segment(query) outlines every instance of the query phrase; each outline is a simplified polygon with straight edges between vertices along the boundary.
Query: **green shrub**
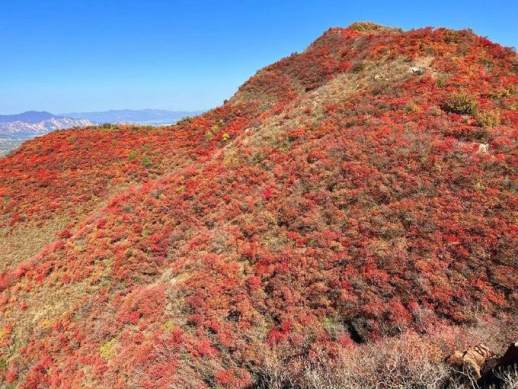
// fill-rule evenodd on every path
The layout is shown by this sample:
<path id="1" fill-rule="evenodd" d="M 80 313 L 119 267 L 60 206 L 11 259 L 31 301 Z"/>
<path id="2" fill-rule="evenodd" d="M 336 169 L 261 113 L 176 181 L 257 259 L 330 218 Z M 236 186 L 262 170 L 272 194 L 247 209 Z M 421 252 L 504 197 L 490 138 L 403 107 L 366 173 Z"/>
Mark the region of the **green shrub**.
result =
<path id="1" fill-rule="evenodd" d="M 477 102 L 473 97 L 463 93 L 455 94 L 450 97 L 443 102 L 441 106 L 442 109 L 447 112 L 461 114 L 475 114 L 477 111 Z"/>
<path id="2" fill-rule="evenodd" d="M 498 126 L 500 123 L 500 115 L 498 111 L 487 111 L 485 112 L 478 112 L 476 115 L 477 124 L 482 127 L 490 128 L 493 127 Z"/>
<path id="3" fill-rule="evenodd" d="M 138 155 L 137 151 L 133 150 L 131 150 L 128 155 L 128 159 L 131 161 L 135 160 L 136 159 Z"/>
<path id="4" fill-rule="evenodd" d="M 405 111 L 410 113 L 411 112 L 415 113 L 420 111 L 420 109 L 419 105 L 412 101 L 409 101 L 404 107 L 404 109 Z"/>
<path id="5" fill-rule="evenodd" d="M 371 22 L 357 22 L 350 25 L 349 28 L 356 31 L 361 32 L 377 32 L 389 30 L 400 30 L 384 26 Z"/>
<path id="6" fill-rule="evenodd" d="M 101 126 L 102 129 L 107 129 L 105 130 L 116 128 L 116 125 L 115 125 L 111 123 L 103 123 Z"/>
<path id="7" fill-rule="evenodd" d="M 146 168 L 150 168 L 152 166 L 152 162 L 150 158 L 148 156 L 144 156 L 141 161 L 142 165 Z"/>
<path id="8" fill-rule="evenodd" d="M 108 360 L 112 358 L 114 354 L 115 348 L 117 344 L 117 340 L 118 339 L 114 338 L 102 344 L 99 348 L 99 353 L 100 355 L 103 359 Z"/>
<path id="9" fill-rule="evenodd" d="M 445 77 L 439 77 L 436 81 L 436 86 L 439 88 L 444 88 L 446 86 L 447 82 L 447 78 Z"/>

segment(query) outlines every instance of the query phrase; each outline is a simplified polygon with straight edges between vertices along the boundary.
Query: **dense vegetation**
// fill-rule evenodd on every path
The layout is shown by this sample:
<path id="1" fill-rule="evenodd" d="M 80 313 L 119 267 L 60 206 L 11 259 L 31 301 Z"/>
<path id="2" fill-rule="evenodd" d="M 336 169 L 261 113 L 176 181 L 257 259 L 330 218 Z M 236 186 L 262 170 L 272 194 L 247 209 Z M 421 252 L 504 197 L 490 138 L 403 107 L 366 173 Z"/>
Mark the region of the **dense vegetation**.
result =
<path id="1" fill-rule="evenodd" d="M 363 344 L 411 331 L 422 335 L 441 326 L 473 326 L 481 320 L 516 326 L 518 295 L 516 200 L 518 110 L 516 53 L 466 31 L 427 28 L 407 32 L 366 24 L 356 24 L 344 29 L 330 29 L 304 52 L 290 56 L 256 73 L 224 106 L 167 128 L 108 127 L 56 132 L 28 142 L 0 162 L 0 294 L 0 380 L 23 387 L 242 387 L 263 380 L 267 357 L 281 349 L 283 367 L 297 369 L 296 362 L 323 356 L 331 359 Z"/>

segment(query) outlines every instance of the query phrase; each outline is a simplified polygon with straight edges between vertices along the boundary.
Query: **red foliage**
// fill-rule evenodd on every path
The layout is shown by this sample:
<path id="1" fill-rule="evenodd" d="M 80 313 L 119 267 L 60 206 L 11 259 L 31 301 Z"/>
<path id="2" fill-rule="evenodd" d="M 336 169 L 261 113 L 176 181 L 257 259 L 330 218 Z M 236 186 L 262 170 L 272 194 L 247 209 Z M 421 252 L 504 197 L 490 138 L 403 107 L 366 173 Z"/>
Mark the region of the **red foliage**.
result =
<path id="1" fill-rule="evenodd" d="M 159 387 L 206 386 L 247 387 L 264 348 L 284 344 L 296 355 L 313 355 L 319 347 L 333 354 L 338 348 L 412 328 L 423 330 L 423 322 L 471 323 L 477 313 L 501 317 L 516 315 L 518 278 L 516 255 L 515 190 L 518 125 L 515 66 L 516 54 L 464 30 L 424 29 L 407 32 L 351 28 L 329 30 L 305 51 L 265 68 L 241 87 L 238 93 L 222 107 L 171 127 L 155 129 L 121 127 L 108 132 L 97 128 L 56 132 L 26 143 L 20 150 L 0 161 L 0 222 L 8 231 L 63 216 L 71 223 L 34 257 L 18 263 L 7 264 L 0 277 L 0 324 L 34 323 L 42 304 L 51 317 L 18 334 L 19 350 L 1 349 L 0 358 L 9 358 L 10 366 L 1 378 L 24 387 L 78 385 L 84 380 L 101 387 Z M 446 98 L 460 92 L 470 94 L 479 111 L 464 115 L 440 110 Z M 409 70 L 424 58 L 431 60 L 420 75 Z M 361 81 L 361 88 L 345 93 L 348 80 Z M 364 73 L 373 68 L 387 74 Z"/>

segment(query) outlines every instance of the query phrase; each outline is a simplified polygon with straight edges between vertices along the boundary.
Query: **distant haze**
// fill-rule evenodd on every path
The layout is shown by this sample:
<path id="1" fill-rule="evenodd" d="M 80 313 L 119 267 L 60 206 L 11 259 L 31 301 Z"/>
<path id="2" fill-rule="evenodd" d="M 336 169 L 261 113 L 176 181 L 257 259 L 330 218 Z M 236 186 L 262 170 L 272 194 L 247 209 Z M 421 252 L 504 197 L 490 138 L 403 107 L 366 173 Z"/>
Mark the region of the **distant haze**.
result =
<path id="1" fill-rule="evenodd" d="M 141 110 L 113 110 L 97 112 L 80 112 L 64 113 L 61 116 L 77 119 L 85 119 L 97 123 L 122 123 L 145 124 L 168 124 L 173 123 L 185 117 L 199 114 L 202 111 L 174 111 L 151 109 L 145 109 Z"/>

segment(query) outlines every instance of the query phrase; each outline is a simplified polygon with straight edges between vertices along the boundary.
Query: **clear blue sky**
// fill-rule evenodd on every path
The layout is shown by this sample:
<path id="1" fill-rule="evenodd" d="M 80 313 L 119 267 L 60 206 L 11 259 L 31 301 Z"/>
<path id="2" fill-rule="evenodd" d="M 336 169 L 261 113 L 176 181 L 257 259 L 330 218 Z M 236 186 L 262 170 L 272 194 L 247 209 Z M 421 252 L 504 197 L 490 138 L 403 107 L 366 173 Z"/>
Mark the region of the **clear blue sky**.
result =
<path id="1" fill-rule="evenodd" d="M 55 113 L 126 108 L 158 108 L 180 110 L 204 109 L 217 105 L 234 93 L 238 86 L 260 68 L 295 51 L 301 51 L 330 26 L 346 26 L 355 21 L 370 21 L 409 29 L 426 26 L 469 27 L 478 33 L 506 46 L 518 46 L 518 1 L 479 0 L 413 1 L 250 0 L 176 1 L 141 0 L 0 0 L 0 114 L 31 110 L 47 110 Z"/>

